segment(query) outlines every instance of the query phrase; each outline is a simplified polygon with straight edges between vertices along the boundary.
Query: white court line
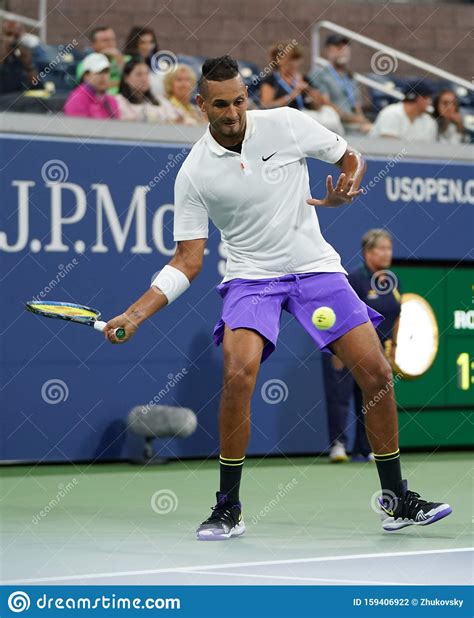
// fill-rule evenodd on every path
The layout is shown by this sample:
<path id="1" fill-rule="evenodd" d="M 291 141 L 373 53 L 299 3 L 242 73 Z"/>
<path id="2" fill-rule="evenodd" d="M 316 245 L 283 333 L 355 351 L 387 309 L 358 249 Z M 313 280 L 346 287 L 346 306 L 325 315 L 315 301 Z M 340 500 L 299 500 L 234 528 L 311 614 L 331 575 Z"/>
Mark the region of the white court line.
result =
<path id="1" fill-rule="evenodd" d="M 309 581 L 339 584 L 370 585 L 412 586 L 417 584 L 401 582 L 374 581 L 338 579 L 322 578 L 305 577 L 291 576 L 269 575 L 258 574 L 236 573 L 218 571 L 217 575 L 221 576 L 248 577 L 257 579 L 260 578 L 284 580 Z M 195 571 L 180 571 L 189 574 L 194 573 L 206 575 L 216 575 L 215 571 L 193 570 Z"/>
<path id="2" fill-rule="evenodd" d="M 90 573 L 78 575 L 37 578 L 8 580 L 0 581 L 0 584 L 5 585 L 26 584 L 36 582 L 63 581 L 118 577 L 140 575 L 150 575 L 164 573 L 176 573 L 189 572 L 203 570 L 216 570 L 228 568 L 233 568 L 263 566 L 291 564 L 310 563 L 360 559 L 412 556 L 451 553 L 470 552 L 474 551 L 472 547 L 462 548 L 431 550 L 362 554 L 356 554 L 337 556 L 331 556 L 307 558 L 263 561 L 246 562 L 236 563 L 221 563 L 213 565 L 205 564 L 207 565 L 185 566 L 181 567 L 130 571 L 95 573 Z"/>

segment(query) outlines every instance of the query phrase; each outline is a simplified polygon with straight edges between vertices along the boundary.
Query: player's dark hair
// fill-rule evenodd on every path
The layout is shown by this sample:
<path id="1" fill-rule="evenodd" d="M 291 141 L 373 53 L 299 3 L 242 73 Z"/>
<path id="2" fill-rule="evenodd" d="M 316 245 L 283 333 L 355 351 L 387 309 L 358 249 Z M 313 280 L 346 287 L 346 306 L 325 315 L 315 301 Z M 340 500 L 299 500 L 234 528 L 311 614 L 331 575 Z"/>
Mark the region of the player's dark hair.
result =
<path id="1" fill-rule="evenodd" d="M 202 73 L 198 83 L 198 91 L 203 97 L 206 92 L 206 81 L 224 81 L 232 79 L 239 75 L 239 69 L 237 61 L 229 55 L 225 55 L 220 57 L 208 59 L 202 64 Z"/>
<path id="2" fill-rule="evenodd" d="M 89 34 L 89 41 L 94 42 L 97 33 L 111 29 L 111 27 L 107 25 L 103 25 L 105 26 L 99 26 L 91 30 Z"/>

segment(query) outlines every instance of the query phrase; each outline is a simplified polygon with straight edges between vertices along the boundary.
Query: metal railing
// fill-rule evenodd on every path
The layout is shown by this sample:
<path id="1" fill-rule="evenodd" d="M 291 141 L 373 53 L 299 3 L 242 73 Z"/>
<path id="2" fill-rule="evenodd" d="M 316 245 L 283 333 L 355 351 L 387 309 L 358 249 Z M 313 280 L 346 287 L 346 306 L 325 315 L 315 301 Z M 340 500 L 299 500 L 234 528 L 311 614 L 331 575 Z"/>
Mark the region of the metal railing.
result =
<path id="1" fill-rule="evenodd" d="M 0 9 L 0 19 L 9 19 L 37 29 L 39 37 L 43 43 L 46 43 L 47 31 L 47 0 L 39 0 L 38 5 L 38 19 L 33 19 L 25 16 Z"/>
<path id="2" fill-rule="evenodd" d="M 316 64 L 320 64 L 321 35 L 320 30 L 323 28 L 347 37 L 351 40 L 386 54 L 392 58 L 396 59 L 416 67 L 426 72 L 439 77 L 459 86 L 466 88 L 467 90 L 474 91 L 474 85 L 470 82 L 451 73 L 426 62 L 420 60 L 410 55 L 395 49 L 371 38 L 367 37 L 347 28 L 338 25 L 330 21 L 322 20 L 314 25 L 312 32 L 311 51 L 312 49 L 312 64 L 314 69 Z M 356 80 L 373 88 L 387 93 L 396 98 L 403 98 L 402 92 L 394 89 L 387 91 L 387 87 L 383 84 L 369 78 L 358 73 L 354 74 Z"/>

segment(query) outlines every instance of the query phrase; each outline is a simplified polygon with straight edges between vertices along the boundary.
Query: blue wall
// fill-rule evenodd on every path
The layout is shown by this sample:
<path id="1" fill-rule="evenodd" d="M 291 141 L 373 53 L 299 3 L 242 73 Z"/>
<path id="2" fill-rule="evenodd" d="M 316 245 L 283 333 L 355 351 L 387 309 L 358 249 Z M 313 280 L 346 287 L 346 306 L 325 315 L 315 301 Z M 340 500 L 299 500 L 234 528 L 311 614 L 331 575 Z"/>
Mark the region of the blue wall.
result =
<path id="1" fill-rule="evenodd" d="M 146 324 L 131 342 L 123 346 L 107 345 L 100 334 L 88 328 L 41 318 L 25 313 L 22 303 L 34 297 L 79 302 L 101 309 L 106 320 L 123 310 L 148 287 L 153 276 L 173 255 L 172 211 L 174 179 L 188 149 L 164 144 L 133 146 L 128 143 L 4 136 L 0 138 L 0 167 L 2 174 L 0 219 L 1 299 L 1 428 L 0 459 L 53 461 L 127 458 L 139 445 L 124 432 L 125 417 L 132 406 L 154 400 L 160 403 L 190 407 L 198 414 L 199 428 L 191 438 L 161 443 L 161 452 L 181 457 L 217 454 L 217 415 L 222 364 L 221 350 L 212 347 L 212 328 L 219 315 L 221 301 L 214 288 L 222 278 L 224 261 L 219 249 L 219 232 L 211 230 L 204 270 L 185 295 Z M 467 165 L 447 162 L 425 163 L 402 158 L 398 161 L 369 160 L 366 194 L 352 205 L 338 210 L 319 209 L 320 222 L 327 239 L 340 251 L 347 270 L 359 264 L 359 238 L 370 227 L 386 227 L 394 234 L 396 258 L 472 259 L 474 186 Z M 253 429 L 250 454 L 322 452 L 328 445 L 319 353 L 301 328 L 284 315 L 278 349 L 262 366 L 253 403 Z M 265 403 L 260 391 L 268 380 L 282 380 L 288 390 L 279 404 Z M 314 195 L 321 195 L 329 166 L 311 160 L 310 167 Z M 119 234 L 132 208 L 135 190 L 136 212 L 126 237 Z M 102 222 L 103 243 L 95 238 Z"/>

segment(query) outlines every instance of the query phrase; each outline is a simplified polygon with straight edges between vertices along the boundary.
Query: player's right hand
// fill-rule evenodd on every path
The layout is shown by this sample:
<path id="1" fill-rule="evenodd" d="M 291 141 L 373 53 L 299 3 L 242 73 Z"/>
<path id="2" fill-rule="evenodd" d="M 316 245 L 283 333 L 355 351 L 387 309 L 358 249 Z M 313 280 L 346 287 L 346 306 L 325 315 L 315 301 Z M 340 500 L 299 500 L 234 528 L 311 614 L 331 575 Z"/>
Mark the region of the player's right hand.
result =
<path id="1" fill-rule="evenodd" d="M 124 343 L 130 339 L 135 334 L 138 329 L 138 324 L 131 320 L 129 316 L 125 313 L 123 313 L 107 322 L 104 331 L 105 339 L 114 344 L 119 344 Z M 119 340 L 115 335 L 115 330 L 119 328 L 123 328 L 126 336 Z"/>

